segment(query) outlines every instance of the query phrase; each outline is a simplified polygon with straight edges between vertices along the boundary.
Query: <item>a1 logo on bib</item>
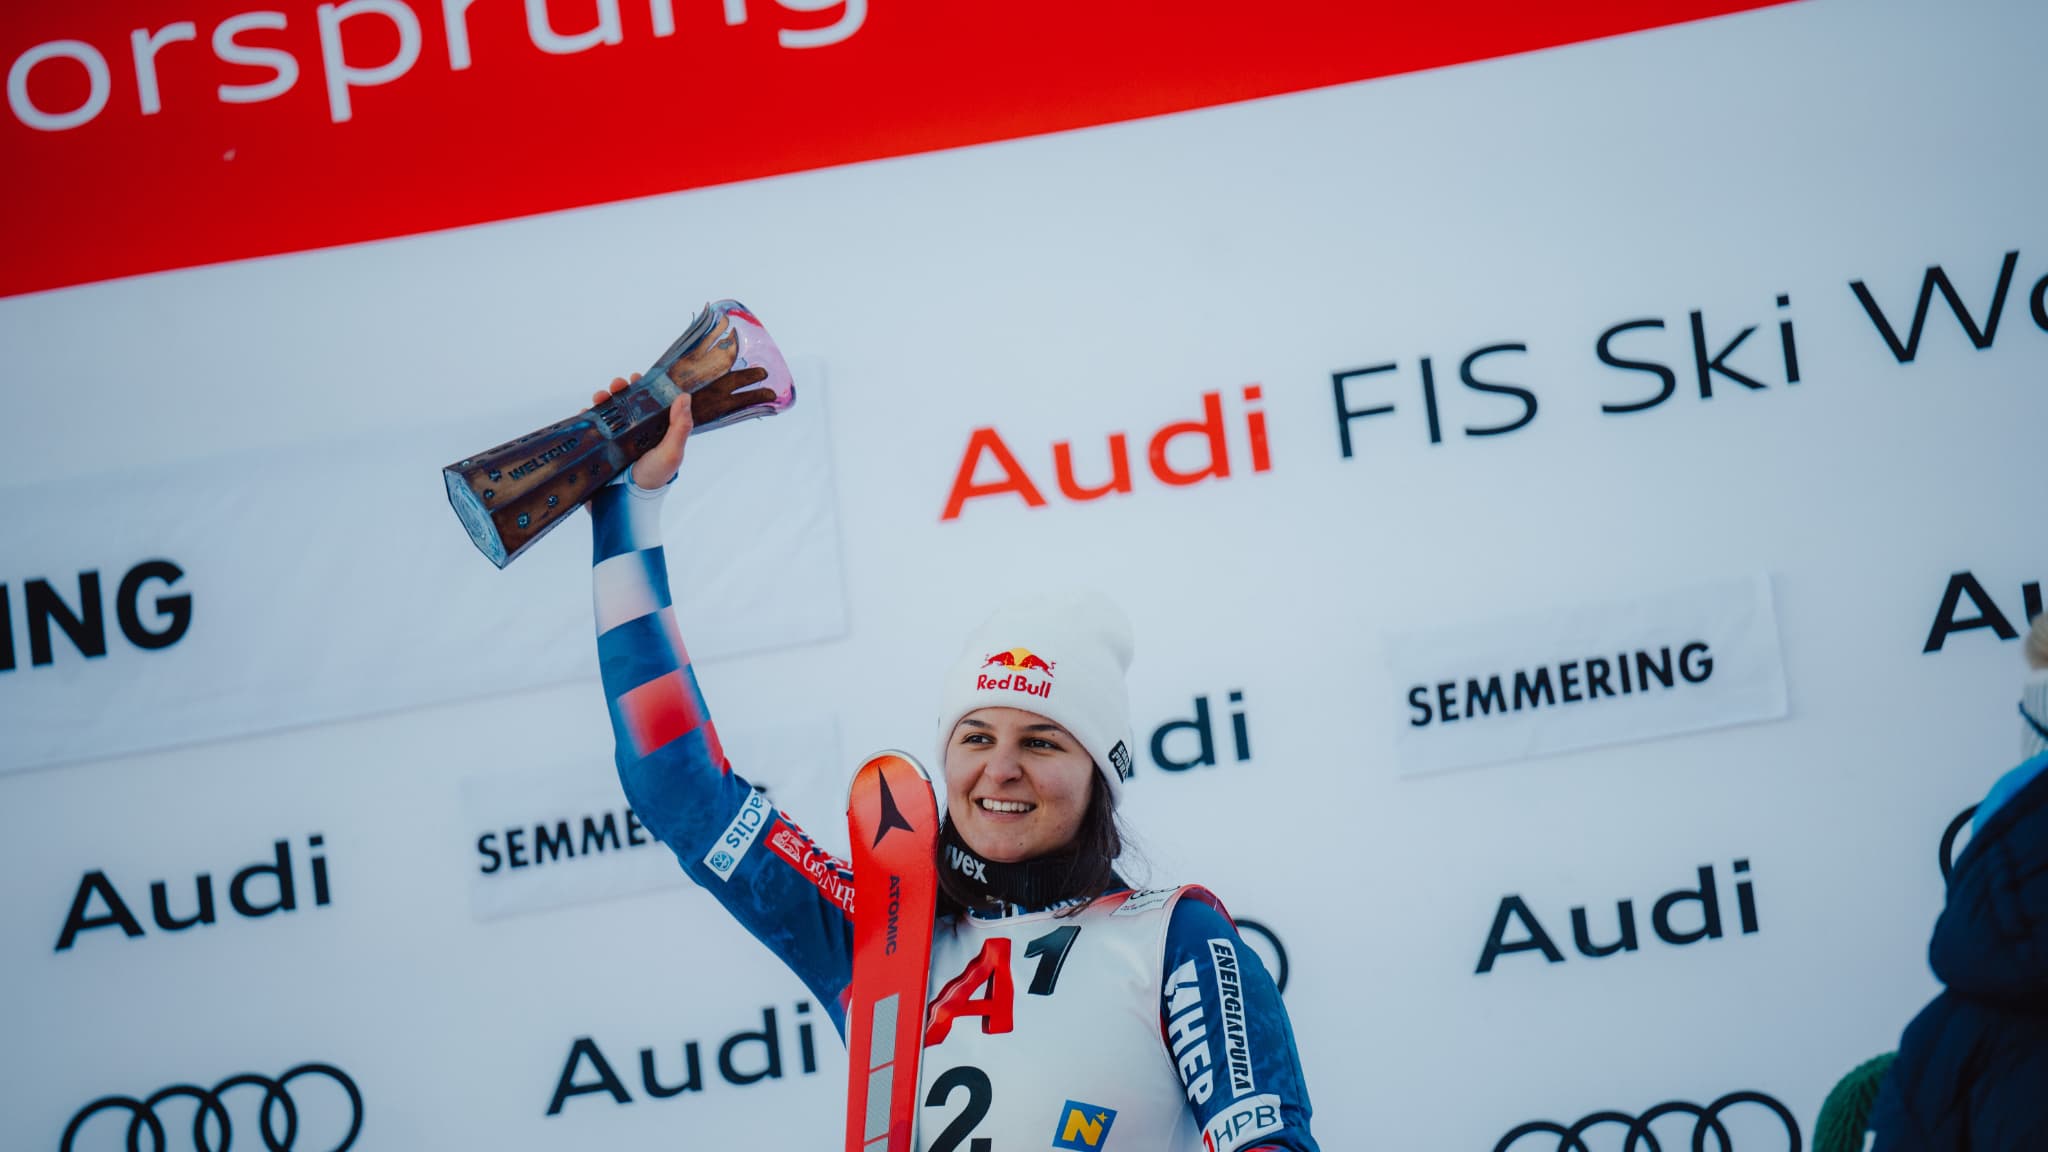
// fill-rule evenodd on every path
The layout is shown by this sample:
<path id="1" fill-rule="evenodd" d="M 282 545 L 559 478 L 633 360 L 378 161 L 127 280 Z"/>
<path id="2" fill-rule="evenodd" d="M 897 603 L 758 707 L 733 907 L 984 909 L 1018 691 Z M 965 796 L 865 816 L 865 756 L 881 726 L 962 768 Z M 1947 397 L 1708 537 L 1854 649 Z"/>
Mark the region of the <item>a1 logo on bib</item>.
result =
<path id="1" fill-rule="evenodd" d="M 1105 1147 L 1116 1114 L 1115 1110 L 1095 1105 L 1069 1100 L 1064 1102 L 1052 1143 L 1052 1148 L 1080 1152 L 1098 1152 Z"/>

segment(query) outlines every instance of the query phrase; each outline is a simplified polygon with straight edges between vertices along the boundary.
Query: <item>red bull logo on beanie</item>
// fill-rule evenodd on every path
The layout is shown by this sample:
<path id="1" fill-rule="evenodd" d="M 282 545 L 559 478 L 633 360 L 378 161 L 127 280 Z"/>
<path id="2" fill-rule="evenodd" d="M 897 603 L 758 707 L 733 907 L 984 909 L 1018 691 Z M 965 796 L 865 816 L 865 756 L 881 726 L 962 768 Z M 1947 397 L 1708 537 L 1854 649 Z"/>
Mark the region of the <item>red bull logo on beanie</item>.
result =
<path id="1" fill-rule="evenodd" d="M 976 691 L 1001 690 L 1015 691 L 1042 698 L 1050 696 L 1055 664 L 1024 648 L 1014 648 L 990 654 L 984 659 L 981 671 L 977 673 L 974 687 Z M 987 670 L 992 668 L 999 669 L 1002 674 L 992 675 Z M 1044 676 L 1042 682 L 1033 680 L 1038 675 Z"/>

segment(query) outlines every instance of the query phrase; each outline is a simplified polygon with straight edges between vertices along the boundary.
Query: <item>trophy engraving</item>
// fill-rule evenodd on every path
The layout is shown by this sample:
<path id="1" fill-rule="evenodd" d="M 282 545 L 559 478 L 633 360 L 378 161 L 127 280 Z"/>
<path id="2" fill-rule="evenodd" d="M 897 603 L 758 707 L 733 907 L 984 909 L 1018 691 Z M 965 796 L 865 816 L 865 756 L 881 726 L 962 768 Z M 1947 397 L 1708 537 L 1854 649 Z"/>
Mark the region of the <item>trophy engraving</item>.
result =
<path id="1" fill-rule="evenodd" d="M 598 406 L 458 462 L 442 470 L 449 501 L 476 547 L 499 568 L 505 567 L 663 438 L 667 431 L 669 407 L 681 393 L 691 394 L 693 435 L 786 410 L 795 400 L 795 386 L 778 348 L 758 319 L 736 300 L 722 300 L 707 306 L 638 382 Z"/>

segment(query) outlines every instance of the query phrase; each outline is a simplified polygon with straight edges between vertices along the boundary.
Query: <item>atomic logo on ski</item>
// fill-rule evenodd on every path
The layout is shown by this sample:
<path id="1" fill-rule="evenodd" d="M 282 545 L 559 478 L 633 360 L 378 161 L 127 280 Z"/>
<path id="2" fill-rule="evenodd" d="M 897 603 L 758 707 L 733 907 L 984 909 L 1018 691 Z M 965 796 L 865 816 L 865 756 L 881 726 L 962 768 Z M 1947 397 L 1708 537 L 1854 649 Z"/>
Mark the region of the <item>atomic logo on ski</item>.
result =
<path id="1" fill-rule="evenodd" d="M 877 773 L 876 780 L 880 787 L 881 812 L 877 830 L 872 845 L 878 847 L 884 837 L 893 829 L 898 828 L 914 834 L 916 830 L 908 820 L 904 817 L 889 788 L 885 777 Z"/>

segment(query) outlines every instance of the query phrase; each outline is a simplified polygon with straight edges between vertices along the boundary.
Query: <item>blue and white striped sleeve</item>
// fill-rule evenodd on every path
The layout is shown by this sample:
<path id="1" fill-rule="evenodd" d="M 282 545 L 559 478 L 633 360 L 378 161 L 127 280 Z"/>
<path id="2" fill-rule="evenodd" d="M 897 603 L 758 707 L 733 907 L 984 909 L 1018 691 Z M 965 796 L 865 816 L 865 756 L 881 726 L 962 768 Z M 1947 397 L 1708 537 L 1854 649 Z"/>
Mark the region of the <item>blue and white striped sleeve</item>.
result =
<path id="1" fill-rule="evenodd" d="M 601 671 L 616 743 L 616 762 L 625 794 L 640 822 L 676 852 L 684 868 L 811 989 L 843 1034 L 845 997 L 851 974 L 851 870 L 821 849 L 729 766 L 676 623 L 659 531 L 664 489 L 648 492 L 622 477 L 590 500 L 594 546 L 593 597 Z"/>

